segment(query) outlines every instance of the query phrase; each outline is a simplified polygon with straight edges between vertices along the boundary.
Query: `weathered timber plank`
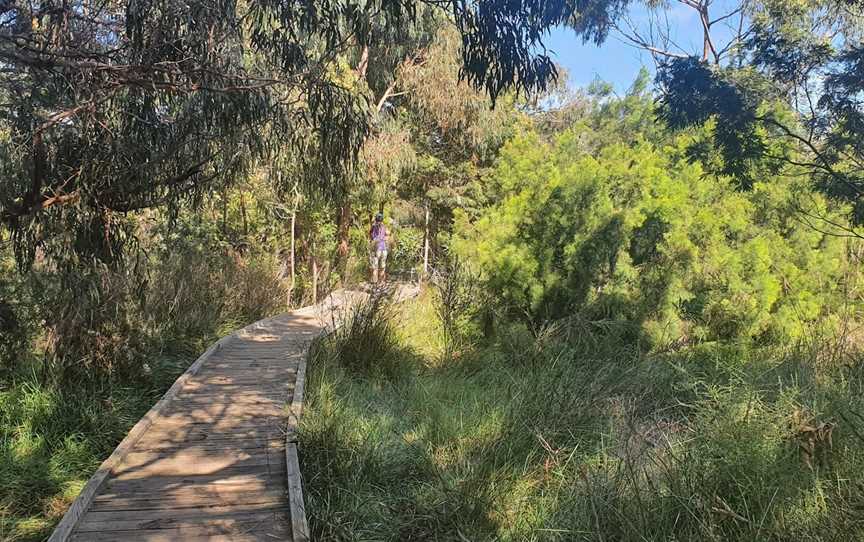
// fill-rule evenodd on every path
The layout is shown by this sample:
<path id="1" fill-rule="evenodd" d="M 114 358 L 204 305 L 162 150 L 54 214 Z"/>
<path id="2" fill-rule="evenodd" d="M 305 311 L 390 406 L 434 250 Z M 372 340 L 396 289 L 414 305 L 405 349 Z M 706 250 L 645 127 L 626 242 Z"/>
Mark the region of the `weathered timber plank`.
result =
<path id="1" fill-rule="evenodd" d="M 252 465 L 264 465 L 281 461 L 281 454 L 265 449 L 233 450 L 229 451 L 216 449 L 185 448 L 173 452 L 157 451 L 134 452 L 127 455 L 123 462 L 115 468 L 112 474 L 118 479 L 145 478 L 150 476 L 183 474 L 188 475 L 217 473 L 224 469 Z"/>
<path id="2" fill-rule="evenodd" d="M 276 488 L 267 490 L 247 491 L 229 486 L 206 486 L 196 487 L 181 488 L 167 493 L 157 492 L 150 494 L 141 494 L 131 497 L 112 493 L 98 496 L 94 501 L 90 511 L 145 510 L 170 510 L 182 508 L 197 508 L 211 506 L 228 506 L 249 504 L 276 503 L 288 504 L 286 492 L 283 488 Z"/>
<path id="3" fill-rule="evenodd" d="M 256 457 L 250 459 L 232 460 L 227 457 L 224 461 L 214 460 L 197 462 L 193 465 L 183 465 L 168 461 L 163 467 L 157 463 L 145 469 L 121 470 L 112 476 L 112 481 L 139 480 L 151 480 L 162 477 L 179 476 L 187 477 L 212 475 L 216 476 L 258 472 L 265 469 L 269 472 L 284 473 L 286 468 L 283 461 L 274 461 L 266 457 Z"/>
<path id="4" fill-rule="evenodd" d="M 200 393 L 203 397 L 209 394 L 216 395 L 234 393 L 249 393 L 253 392 L 270 393 L 282 393 L 286 392 L 291 393 L 295 386 L 293 378 L 289 380 L 260 385 L 238 385 L 234 384 L 206 385 L 199 383 L 189 383 L 180 393 L 178 397 L 182 397 Z"/>
<path id="5" fill-rule="evenodd" d="M 152 529 L 165 528 L 176 528 L 180 522 L 187 524 L 197 524 L 206 523 L 214 519 L 226 519 L 273 513 L 281 514 L 287 509 L 285 501 L 272 503 L 254 503 L 234 505 L 194 507 L 183 508 L 175 510 L 168 514 L 159 509 L 138 510 L 90 511 L 81 521 L 76 530 L 80 532 L 127 530 L 142 528 Z"/>
<path id="6" fill-rule="evenodd" d="M 138 529 L 180 529 L 199 526 L 214 529 L 215 533 L 224 533 L 245 527 L 253 528 L 259 527 L 265 522 L 275 523 L 281 521 L 288 521 L 287 508 L 284 504 L 266 504 L 244 506 L 242 511 L 233 506 L 183 509 L 179 509 L 167 514 L 160 510 L 101 512 L 89 512 L 81 521 L 76 529 L 76 533 L 96 532 L 127 531 Z"/>
<path id="7" fill-rule="evenodd" d="M 167 423 L 173 422 L 216 423 L 234 427 L 230 422 L 237 421 L 238 428 L 243 422 L 252 421 L 265 417 L 277 418 L 284 416 L 285 410 L 284 401 L 260 401 L 256 403 L 240 403 L 236 404 L 220 400 L 220 402 L 184 403 L 173 404 L 167 408 L 162 419 Z"/>
<path id="8" fill-rule="evenodd" d="M 157 491 L 169 492 L 187 487 L 216 485 L 221 486 L 230 486 L 234 488 L 242 488 L 246 491 L 257 491 L 269 489 L 276 487 L 284 487 L 285 469 L 272 468 L 268 471 L 263 469 L 253 467 L 239 469 L 235 472 L 222 472 L 215 474 L 175 476 L 160 476 L 143 479 L 121 480 L 113 479 L 106 483 L 105 491 L 118 494 L 142 493 L 151 493 Z"/>
<path id="9" fill-rule="evenodd" d="M 141 441 L 140 445 L 142 449 L 154 444 L 179 443 L 187 442 L 192 443 L 199 443 L 230 440 L 238 441 L 247 440 L 267 440 L 275 438 L 284 438 L 285 432 L 281 427 L 270 424 L 263 426 L 217 430 L 205 425 L 168 428 L 162 428 L 146 435 Z"/>
<path id="10" fill-rule="evenodd" d="M 232 432 L 226 433 L 195 433 L 179 435 L 147 435 L 147 439 L 142 439 L 134 449 L 138 452 L 176 448 L 185 448 L 193 446 L 204 449 L 213 448 L 239 449 L 268 447 L 270 442 L 276 442 L 280 448 L 285 446 L 283 431 L 276 430 L 268 433 L 246 433 L 245 437 Z"/>
<path id="11" fill-rule="evenodd" d="M 232 397 L 231 395 L 221 394 L 189 395 L 175 399 L 169 409 L 178 405 L 192 408 L 199 407 L 215 408 L 275 406 L 282 407 L 286 406 L 285 398 L 294 395 L 288 392 L 269 394 L 256 394 L 244 392 L 240 397 Z"/>
<path id="12" fill-rule="evenodd" d="M 285 420 L 282 414 L 266 417 L 251 417 L 235 423 L 225 419 L 216 422 L 204 420 L 197 420 L 189 416 L 178 415 L 170 418 L 163 418 L 155 432 L 171 434 L 172 431 L 196 431 L 211 434 L 227 433 L 235 430 L 239 432 L 251 430 L 257 430 L 264 431 L 268 429 L 285 434 L 282 430 Z"/>
<path id="13" fill-rule="evenodd" d="M 210 375 L 208 376 L 202 376 L 194 380 L 194 384 L 199 385 L 273 385 L 277 385 L 286 381 L 283 377 L 275 378 L 235 375 Z"/>
<path id="14" fill-rule="evenodd" d="M 92 532 L 75 535 L 70 539 L 74 542 L 138 542 L 271 542 L 282 540 L 290 540 L 290 532 L 287 526 L 271 525 L 257 526 L 253 525 L 240 528 L 228 529 L 227 535 L 224 527 L 216 529 L 198 526 L 175 529 L 120 531 L 101 533 Z"/>

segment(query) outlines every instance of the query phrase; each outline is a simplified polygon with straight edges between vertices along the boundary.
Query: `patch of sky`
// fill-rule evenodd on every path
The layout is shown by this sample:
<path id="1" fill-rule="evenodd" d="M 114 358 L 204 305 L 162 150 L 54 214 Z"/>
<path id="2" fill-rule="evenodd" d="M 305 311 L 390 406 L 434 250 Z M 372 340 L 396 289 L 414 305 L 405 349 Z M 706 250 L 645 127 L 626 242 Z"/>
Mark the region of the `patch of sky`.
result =
<path id="1" fill-rule="evenodd" d="M 544 41 L 552 59 L 566 71 L 568 84 L 572 88 L 582 88 L 599 79 L 612 85 L 616 93 L 623 93 L 628 89 L 643 67 L 653 76 L 656 72 L 656 65 L 650 53 L 633 45 L 619 32 L 613 31 L 601 46 L 583 42 L 570 28 L 559 27 L 554 29 Z M 658 22 L 664 29 L 668 27 L 669 49 L 676 54 L 701 55 L 703 42 L 703 29 L 697 12 L 692 8 L 676 0 L 669 0 L 662 8 L 650 9 L 642 2 L 635 2 L 627 14 L 626 21 L 621 21 L 620 26 L 625 30 L 631 25 L 639 30 L 640 35 L 647 36 L 653 26 L 656 34 Z M 720 49 L 726 46 L 736 33 L 739 19 L 737 15 L 716 22 L 712 30 L 712 34 Z M 711 6 L 710 18 L 715 21 L 733 12 L 740 3 L 738 0 L 715 0 Z"/>

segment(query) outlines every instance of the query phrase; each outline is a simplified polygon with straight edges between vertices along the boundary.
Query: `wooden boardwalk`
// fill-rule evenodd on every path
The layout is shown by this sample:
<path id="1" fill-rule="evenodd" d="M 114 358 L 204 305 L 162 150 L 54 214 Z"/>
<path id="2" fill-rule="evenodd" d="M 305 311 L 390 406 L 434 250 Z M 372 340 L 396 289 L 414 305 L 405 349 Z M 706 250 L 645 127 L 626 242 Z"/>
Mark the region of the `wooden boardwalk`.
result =
<path id="1" fill-rule="evenodd" d="M 318 308 L 308 308 L 256 323 L 223 339 L 202 355 L 135 427 L 85 487 L 51 537 L 50 541 L 195 541 L 300 540 L 306 537 L 295 446 L 286 437 L 300 412 L 289 415 L 302 399 L 302 384 L 308 345 L 321 331 L 335 308 L 346 304 L 354 294 L 342 294 L 329 299 Z"/>

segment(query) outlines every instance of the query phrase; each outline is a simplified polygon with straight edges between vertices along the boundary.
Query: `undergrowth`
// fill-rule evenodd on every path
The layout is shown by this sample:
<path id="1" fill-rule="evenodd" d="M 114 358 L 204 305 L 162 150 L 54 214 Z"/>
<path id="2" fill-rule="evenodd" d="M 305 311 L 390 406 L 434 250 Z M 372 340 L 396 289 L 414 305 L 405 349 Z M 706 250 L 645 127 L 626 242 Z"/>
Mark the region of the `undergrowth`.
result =
<path id="1" fill-rule="evenodd" d="M 72 384 L 62 388 L 46 385 L 34 377 L 16 379 L 0 392 L 0 478 L 3 490 L 0 500 L 0 540 L 12 541 L 45 539 L 101 462 L 109 456 L 118 443 L 194 358 L 193 354 L 179 354 L 149 360 L 152 368 L 148 376 L 132 383 L 97 382 Z"/>
<path id="2" fill-rule="evenodd" d="M 503 324 L 490 341 L 474 340 L 473 349 L 454 359 L 446 356 L 443 334 L 429 295 L 401 306 L 378 331 L 396 330 L 386 348 L 404 364 L 398 378 L 381 378 L 374 370 L 354 371 L 362 353 L 356 344 L 347 360 L 339 340 L 318 346 L 311 361 L 300 445 L 306 507 L 315 540 L 562 540 L 719 540 L 855 540 L 864 538 L 864 367 L 856 358 L 832 367 L 817 364 L 805 351 L 708 344 L 672 353 L 649 355 L 620 341 L 610 330 L 595 329 L 591 339 L 576 333 L 539 336 L 515 324 Z M 365 357 L 368 366 L 382 355 Z"/>

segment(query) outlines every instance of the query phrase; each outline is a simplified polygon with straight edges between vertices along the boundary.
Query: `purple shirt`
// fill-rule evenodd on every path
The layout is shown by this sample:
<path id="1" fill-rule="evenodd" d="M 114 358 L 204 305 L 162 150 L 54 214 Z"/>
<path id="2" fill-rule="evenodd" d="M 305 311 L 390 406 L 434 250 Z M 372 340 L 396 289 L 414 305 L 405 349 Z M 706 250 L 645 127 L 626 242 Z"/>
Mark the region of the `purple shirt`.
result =
<path id="1" fill-rule="evenodd" d="M 386 227 L 381 223 L 377 223 L 372 226 L 371 234 L 371 238 L 375 244 L 376 251 L 383 251 L 387 250 L 386 239 Z"/>

